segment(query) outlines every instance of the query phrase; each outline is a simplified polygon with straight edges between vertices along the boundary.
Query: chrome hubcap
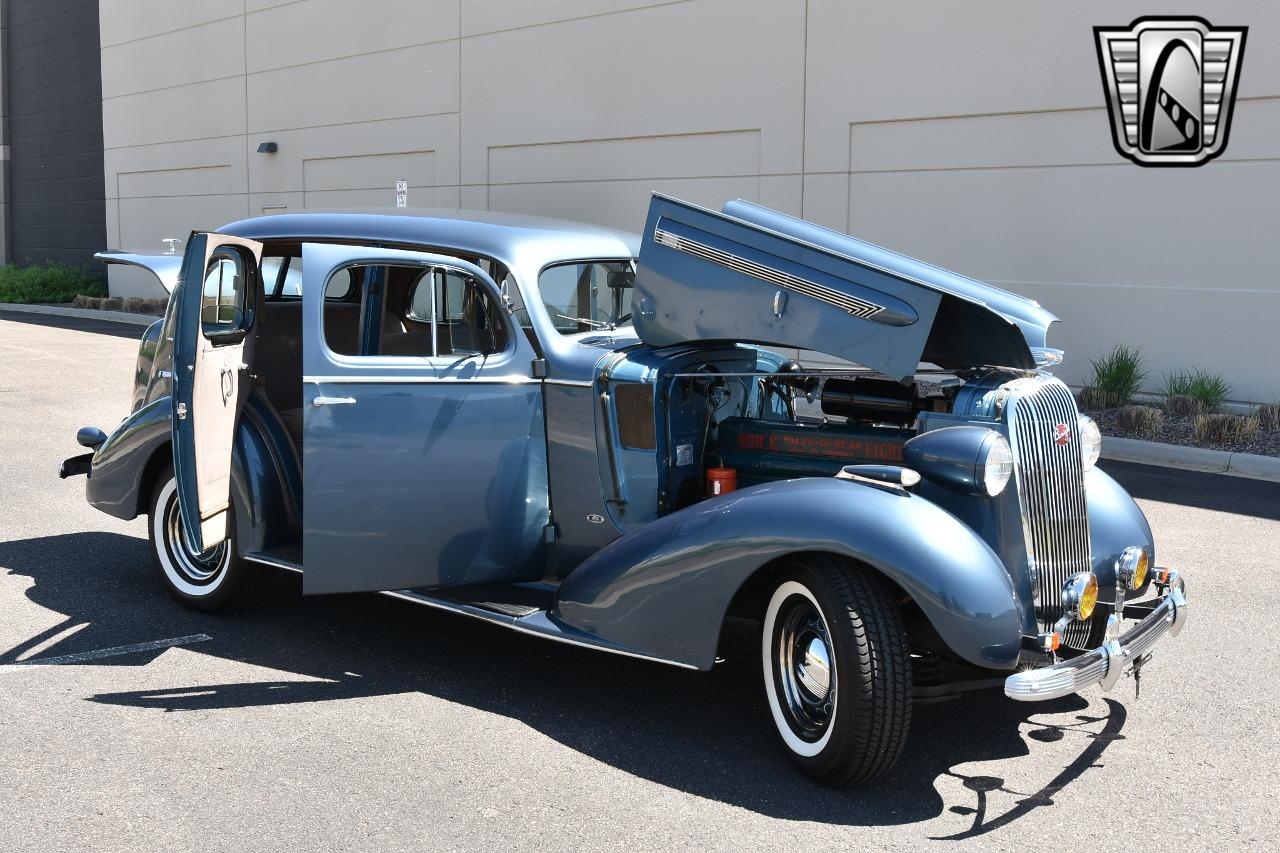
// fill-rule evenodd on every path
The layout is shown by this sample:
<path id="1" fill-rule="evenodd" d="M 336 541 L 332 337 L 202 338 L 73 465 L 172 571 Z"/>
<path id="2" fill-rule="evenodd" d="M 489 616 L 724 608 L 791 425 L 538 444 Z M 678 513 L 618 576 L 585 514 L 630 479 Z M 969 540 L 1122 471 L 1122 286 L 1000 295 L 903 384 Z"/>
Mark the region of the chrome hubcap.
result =
<path id="1" fill-rule="evenodd" d="M 225 541 L 202 553 L 196 551 L 188 545 L 182 525 L 178 502 L 176 498 L 170 501 L 166 517 L 166 532 L 176 567 L 194 583 L 206 583 L 214 578 L 224 567 L 227 545 Z"/>
<path id="2" fill-rule="evenodd" d="M 829 655 L 826 644 L 822 638 L 816 636 L 810 639 L 804 650 L 803 658 L 797 666 L 797 677 L 800 684 L 808 693 L 818 699 L 825 699 L 828 692 L 830 679 L 830 668 Z"/>
<path id="3" fill-rule="evenodd" d="M 795 595 L 783 603 L 775 624 L 773 666 L 775 684 L 782 709 L 791 729 L 804 740 L 815 741 L 823 735 L 832 718 L 836 677 L 828 629 L 824 619 L 813 603 L 803 596 Z"/>

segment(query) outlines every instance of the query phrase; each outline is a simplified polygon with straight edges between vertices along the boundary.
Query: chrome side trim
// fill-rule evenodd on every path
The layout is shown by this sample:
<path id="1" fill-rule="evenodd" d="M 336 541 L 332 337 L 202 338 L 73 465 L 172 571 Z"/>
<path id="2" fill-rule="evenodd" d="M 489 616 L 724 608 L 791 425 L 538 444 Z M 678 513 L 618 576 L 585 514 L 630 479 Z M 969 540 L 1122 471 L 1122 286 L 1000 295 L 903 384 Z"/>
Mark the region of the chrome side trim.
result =
<path id="1" fill-rule="evenodd" d="M 350 374 L 344 375 L 303 376 L 303 382 L 310 384 L 485 384 L 519 385 L 517 384 L 537 384 L 542 381 L 523 376 L 468 378 L 444 377 L 416 375 L 371 375 Z"/>
<path id="2" fill-rule="evenodd" d="M 462 603 L 439 599 L 411 590 L 391 590 L 380 593 L 390 597 L 474 618 L 526 634 L 576 646 L 615 654 L 636 659 L 675 666 L 682 669 L 697 670 L 694 665 L 621 649 L 602 642 L 595 642 L 563 634 L 558 626 L 542 611 L 519 618 L 475 607 Z"/>
<path id="3" fill-rule="evenodd" d="M 1018 701 L 1044 701 L 1072 694 L 1094 685 L 1100 685 L 1107 691 L 1118 682 L 1122 674 L 1135 666 L 1140 666 L 1157 641 L 1164 635 L 1176 636 L 1185 624 L 1187 613 L 1185 586 L 1181 578 L 1175 578 L 1170 584 L 1168 593 L 1152 613 L 1124 634 L 1085 654 L 1047 667 L 1014 673 L 1005 680 L 1005 696 Z"/>
<path id="4" fill-rule="evenodd" d="M 594 382 L 585 380 L 577 380 L 555 379 L 548 378 L 543 380 L 546 384 L 570 387 L 579 387 L 590 388 L 594 387 Z"/>
<path id="5" fill-rule="evenodd" d="M 657 243 L 717 264 L 794 292 L 825 302 L 841 309 L 854 316 L 868 319 L 885 310 L 883 306 L 785 272 L 656 227 L 654 231 L 654 238 Z"/>
<path id="6" fill-rule="evenodd" d="M 305 573 L 303 567 L 288 561 L 282 560 L 263 554 L 255 552 L 243 555 L 243 559 L 253 562 L 285 570 L 299 574 Z"/>

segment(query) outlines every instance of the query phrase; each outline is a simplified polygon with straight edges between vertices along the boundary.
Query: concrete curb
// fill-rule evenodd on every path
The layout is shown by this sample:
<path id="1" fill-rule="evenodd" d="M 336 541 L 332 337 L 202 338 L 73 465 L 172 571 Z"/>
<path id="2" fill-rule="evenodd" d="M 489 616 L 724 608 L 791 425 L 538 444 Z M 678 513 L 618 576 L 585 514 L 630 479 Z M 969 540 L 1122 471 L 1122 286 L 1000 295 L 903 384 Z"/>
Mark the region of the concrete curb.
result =
<path id="1" fill-rule="evenodd" d="M 1109 436 L 1104 436 L 1102 457 L 1109 460 L 1138 463 L 1186 470 L 1225 474 L 1280 483 L 1280 457 L 1275 457 L 1216 450 Z"/>
<path id="2" fill-rule="evenodd" d="M 26 313 L 73 317 L 148 326 L 162 317 L 155 315 L 137 314 L 118 311 L 68 308 L 58 306 L 0 303 L 0 311 L 10 311 Z"/>

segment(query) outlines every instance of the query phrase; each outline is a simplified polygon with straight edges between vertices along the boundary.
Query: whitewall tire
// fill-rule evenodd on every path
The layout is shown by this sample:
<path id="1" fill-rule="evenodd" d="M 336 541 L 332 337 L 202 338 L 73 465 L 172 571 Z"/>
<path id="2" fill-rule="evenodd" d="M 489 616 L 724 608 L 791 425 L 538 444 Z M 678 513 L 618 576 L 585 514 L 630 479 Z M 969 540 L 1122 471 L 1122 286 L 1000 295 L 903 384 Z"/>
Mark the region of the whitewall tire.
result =
<path id="1" fill-rule="evenodd" d="M 774 726 L 789 757 L 805 772 L 826 784 L 841 785 L 868 781 L 888 771 L 900 756 L 910 725 L 912 694 L 910 650 L 898 606 L 887 584 L 872 570 L 830 555 L 803 555 L 790 559 L 777 574 L 761 621 L 761 661 L 766 700 Z"/>
<path id="2" fill-rule="evenodd" d="M 181 520 L 177 494 L 177 480 L 169 467 L 157 479 L 150 507 L 148 526 L 154 568 L 170 595 L 184 606 L 206 612 L 218 612 L 242 603 L 249 594 L 258 590 L 267 578 L 267 569 L 248 564 L 239 558 L 236 551 L 234 513 L 229 513 L 228 539 L 200 555 L 188 547 Z"/>

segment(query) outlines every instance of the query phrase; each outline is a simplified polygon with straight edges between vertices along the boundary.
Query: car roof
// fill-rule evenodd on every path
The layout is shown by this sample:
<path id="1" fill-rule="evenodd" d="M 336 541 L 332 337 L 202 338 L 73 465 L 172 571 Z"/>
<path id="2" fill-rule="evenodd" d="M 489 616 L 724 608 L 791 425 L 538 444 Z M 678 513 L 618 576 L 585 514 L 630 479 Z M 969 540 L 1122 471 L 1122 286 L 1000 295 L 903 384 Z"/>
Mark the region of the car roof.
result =
<path id="1" fill-rule="evenodd" d="M 548 217 L 480 210 L 415 208 L 370 208 L 366 209 L 312 210 L 263 216 L 233 222 L 218 229 L 222 233 L 255 240 L 290 239 L 340 240 L 372 244 L 386 243 L 455 251 L 499 260 L 512 269 L 534 272 L 551 262 L 574 259 L 635 257 L 639 251 L 640 236 L 616 229 Z"/>

